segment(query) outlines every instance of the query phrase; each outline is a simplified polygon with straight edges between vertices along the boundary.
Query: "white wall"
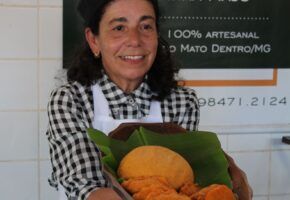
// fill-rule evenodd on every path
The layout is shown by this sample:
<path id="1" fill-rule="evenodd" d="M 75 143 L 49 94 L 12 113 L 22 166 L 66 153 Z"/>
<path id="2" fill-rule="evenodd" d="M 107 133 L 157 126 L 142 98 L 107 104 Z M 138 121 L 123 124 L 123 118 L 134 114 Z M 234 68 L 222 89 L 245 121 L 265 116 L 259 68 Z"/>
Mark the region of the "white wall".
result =
<path id="1" fill-rule="evenodd" d="M 46 103 L 49 95 L 49 91 L 54 87 L 54 77 L 57 71 L 61 69 L 62 45 L 62 0 L 0 0 L 0 101 L 0 199 L 7 200 L 5 199 L 42 200 L 50 200 L 57 199 L 57 194 L 48 184 L 47 179 L 50 169 L 48 146 L 46 139 L 45 132 L 47 124 L 46 109 Z"/>
<path id="2" fill-rule="evenodd" d="M 62 0 L 0 0 L 0 119 L 0 199 L 43 200 L 50 200 L 57 199 L 57 193 L 48 185 L 47 180 L 50 169 L 48 149 L 45 133 L 47 124 L 46 105 L 50 90 L 54 87 L 56 82 L 54 77 L 61 68 L 62 56 Z M 290 200 L 290 145 L 283 145 L 280 141 L 282 135 L 274 131 L 264 134 L 219 134 L 223 148 L 233 156 L 238 164 L 247 172 L 249 180 L 254 190 L 256 200 Z M 283 135 L 290 135 L 289 133 L 283 133 Z"/>

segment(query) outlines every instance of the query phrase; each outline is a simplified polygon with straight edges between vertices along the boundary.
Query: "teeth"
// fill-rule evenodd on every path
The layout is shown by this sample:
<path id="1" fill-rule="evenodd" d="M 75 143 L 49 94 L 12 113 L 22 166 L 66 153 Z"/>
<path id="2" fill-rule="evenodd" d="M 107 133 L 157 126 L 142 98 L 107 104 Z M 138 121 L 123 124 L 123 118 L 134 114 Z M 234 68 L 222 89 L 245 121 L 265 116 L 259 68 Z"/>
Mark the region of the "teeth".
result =
<path id="1" fill-rule="evenodd" d="M 129 60 L 136 60 L 141 59 L 144 57 L 142 56 L 124 56 L 121 58 Z"/>

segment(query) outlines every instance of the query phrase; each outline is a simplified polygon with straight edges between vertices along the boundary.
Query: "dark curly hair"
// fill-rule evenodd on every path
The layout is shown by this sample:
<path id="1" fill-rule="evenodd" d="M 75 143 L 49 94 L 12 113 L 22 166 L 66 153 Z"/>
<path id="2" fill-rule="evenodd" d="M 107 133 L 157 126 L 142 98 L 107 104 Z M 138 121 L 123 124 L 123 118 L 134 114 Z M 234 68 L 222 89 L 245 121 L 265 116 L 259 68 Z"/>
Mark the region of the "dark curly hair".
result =
<path id="1" fill-rule="evenodd" d="M 175 79 L 175 75 L 178 71 L 178 70 L 172 59 L 168 43 L 159 35 L 158 41 L 158 45 L 157 54 L 154 62 L 152 66 L 148 72 L 148 77 L 147 81 L 149 86 L 151 90 L 157 94 L 156 100 L 161 100 L 170 94 L 171 90 L 177 87 L 177 82 Z M 67 77 L 69 82 L 77 81 L 84 85 L 91 85 L 97 80 L 102 77 L 102 72 L 103 66 L 100 58 L 95 58 L 86 41 L 84 43 L 79 53 L 78 52 L 73 61 L 70 65 L 67 72 Z M 78 9 L 79 13 L 84 20 L 84 26 L 91 28 L 92 32 L 97 36 L 99 32 L 99 24 L 107 6 L 112 2 L 116 0 L 80 0 L 78 5 Z M 148 0 L 153 6 L 155 14 L 157 19 L 156 26 L 159 31 L 159 9 L 157 0 Z"/>

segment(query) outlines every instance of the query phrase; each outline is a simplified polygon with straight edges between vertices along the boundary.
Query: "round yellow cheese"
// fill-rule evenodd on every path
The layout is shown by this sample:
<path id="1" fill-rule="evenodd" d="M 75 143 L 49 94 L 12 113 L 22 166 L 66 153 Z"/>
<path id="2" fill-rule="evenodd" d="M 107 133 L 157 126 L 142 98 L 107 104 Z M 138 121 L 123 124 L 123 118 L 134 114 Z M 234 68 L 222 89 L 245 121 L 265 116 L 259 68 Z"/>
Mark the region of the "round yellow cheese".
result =
<path id="1" fill-rule="evenodd" d="M 189 164 L 182 156 L 175 152 L 165 147 L 159 146 L 141 146 L 134 149 L 127 154 L 121 161 L 118 169 L 118 173 L 119 177 L 126 179 L 134 178 L 138 177 L 155 176 L 162 176 L 166 178 L 171 185 L 176 189 L 180 188 L 185 182 L 190 181 L 194 182 L 194 176 L 192 168 Z"/>

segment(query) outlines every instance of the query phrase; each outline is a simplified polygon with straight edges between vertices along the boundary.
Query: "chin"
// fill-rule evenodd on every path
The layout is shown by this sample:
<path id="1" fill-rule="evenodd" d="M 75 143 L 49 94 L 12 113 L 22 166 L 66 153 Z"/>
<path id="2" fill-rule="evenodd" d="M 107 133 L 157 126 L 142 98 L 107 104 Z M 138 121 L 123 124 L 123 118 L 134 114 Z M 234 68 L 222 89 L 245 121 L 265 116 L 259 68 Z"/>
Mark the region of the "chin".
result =
<path id="1" fill-rule="evenodd" d="M 132 71 L 125 74 L 127 75 L 125 75 L 128 79 L 137 80 L 144 79 L 142 78 L 146 75 L 147 71 L 143 70 L 141 71 Z"/>
<path id="2" fill-rule="evenodd" d="M 144 77 L 145 76 L 129 76 L 125 78 L 130 82 L 142 82 Z"/>

